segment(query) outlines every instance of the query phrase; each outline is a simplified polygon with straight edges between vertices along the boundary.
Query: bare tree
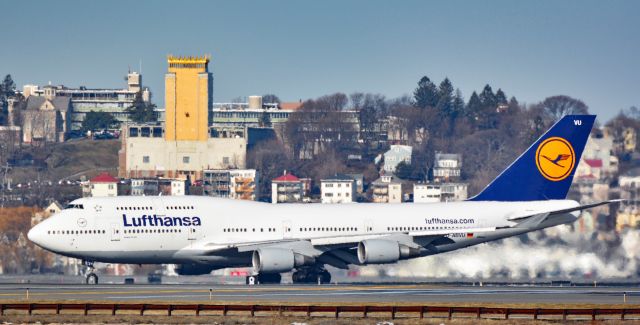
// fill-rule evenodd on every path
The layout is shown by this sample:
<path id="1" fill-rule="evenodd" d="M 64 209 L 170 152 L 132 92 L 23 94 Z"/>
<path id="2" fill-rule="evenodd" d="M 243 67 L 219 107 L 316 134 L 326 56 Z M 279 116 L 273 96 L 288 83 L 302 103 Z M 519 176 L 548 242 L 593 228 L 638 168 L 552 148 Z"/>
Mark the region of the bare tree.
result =
<path id="1" fill-rule="evenodd" d="M 556 121 L 560 119 L 565 115 L 578 114 L 588 114 L 588 107 L 585 103 L 578 99 L 573 98 L 565 95 L 556 95 L 558 96 L 547 97 L 541 104 L 547 114 L 548 114 Z"/>

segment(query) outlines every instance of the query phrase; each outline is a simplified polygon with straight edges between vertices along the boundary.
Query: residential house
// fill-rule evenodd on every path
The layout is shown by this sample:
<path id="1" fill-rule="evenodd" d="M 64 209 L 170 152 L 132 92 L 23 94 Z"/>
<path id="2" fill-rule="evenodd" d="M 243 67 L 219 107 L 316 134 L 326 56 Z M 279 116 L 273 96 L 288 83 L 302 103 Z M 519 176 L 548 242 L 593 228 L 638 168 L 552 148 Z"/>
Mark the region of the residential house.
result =
<path id="1" fill-rule="evenodd" d="M 371 184 L 372 190 L 372 196 L 373 202 L 378 203 L 402 203 L 402 182 L 398 179 L 392 174 L 383 174 L 376 180 Z"/>
<path id="2" fill-rule="evenodd" d="M 88 185 L 88 193 L 83 190 L 85 196 L 100 197 L 114 197 L 118 195 L 118 184 L 119 180 L 108 173 L 104 172 L 89 180 Z"/>
<path id="3" fill-rule="evenodd" d="M 451 180 L 459 179 L 461 172 L 461 164 L 462 160 L 460 154 L 444 153 L 436 152 L 434 162 L 433 173 L 433 177 L 435 181 L 445 182 Z"/>
<path id="4" fill-rule="evenodd" d="M 303 189 L 303 182 L 299 178 L 294 175 L 289 173 L 285 173 L 285 174 L 272 180 L 272 203 L 284 203 L 301 202 L 304 196 Z"/>
<path id="5" fill-rule="evenodd" d="M 321 203 L 349 203 L 354 202 L 354 198 L 356 194 L 356 181 L 347 175 L 341 174 L 334 174 L 336 175 L 321 180 Z"/>

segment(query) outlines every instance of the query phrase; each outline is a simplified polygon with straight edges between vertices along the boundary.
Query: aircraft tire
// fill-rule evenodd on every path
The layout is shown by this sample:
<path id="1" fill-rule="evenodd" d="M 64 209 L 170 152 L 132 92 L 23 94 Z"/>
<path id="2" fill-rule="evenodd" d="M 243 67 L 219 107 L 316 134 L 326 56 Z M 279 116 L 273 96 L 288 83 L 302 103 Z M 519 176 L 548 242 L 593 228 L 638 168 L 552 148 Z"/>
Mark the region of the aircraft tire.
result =
<path id="1" fill-rule="evenodd" d="M 88 273 L 86 277 L 86 284 L 92 284 L 90 285 L 98 284 L 98 280 L 99 280 L 98 276 L 94 273 Z"/>

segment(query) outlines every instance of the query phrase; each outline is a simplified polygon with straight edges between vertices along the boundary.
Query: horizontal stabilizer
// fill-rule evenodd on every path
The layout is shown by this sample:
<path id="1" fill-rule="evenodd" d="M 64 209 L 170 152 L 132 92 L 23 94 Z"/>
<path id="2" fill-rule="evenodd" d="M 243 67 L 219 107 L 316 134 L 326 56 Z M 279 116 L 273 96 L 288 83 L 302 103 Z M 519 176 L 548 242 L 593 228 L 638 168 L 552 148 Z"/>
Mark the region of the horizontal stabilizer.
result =
<path id="1" fill-rule="evenodd" d="M 534 227 L 538 225 L 543 222 L 550 216 L 569 213 L 576 211 L 580 211 L 592 208 L 599 206 L 604 205 L 620 202 L 625 200 L 618 199 L 610 200 L 589 204 L 558 210 L 549 211 L 526 216 L 521 216 L 507 219 L 510 221 L 518 222 L 518 224 L 514 226 L 520 228 L 525 228 Z"/>

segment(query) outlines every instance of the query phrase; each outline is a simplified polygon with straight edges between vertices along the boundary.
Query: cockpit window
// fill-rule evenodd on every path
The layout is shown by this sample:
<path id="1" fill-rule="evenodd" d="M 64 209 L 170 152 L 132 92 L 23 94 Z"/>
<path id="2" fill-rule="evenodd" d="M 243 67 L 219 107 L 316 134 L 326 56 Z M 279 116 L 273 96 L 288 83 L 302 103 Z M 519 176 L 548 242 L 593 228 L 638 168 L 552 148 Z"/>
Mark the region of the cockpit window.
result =
<path id="1" fill-rule="evenodd" d="M 66 207 L 66 209 L 84 209 L 83 204 L 68 204 Z"/>

